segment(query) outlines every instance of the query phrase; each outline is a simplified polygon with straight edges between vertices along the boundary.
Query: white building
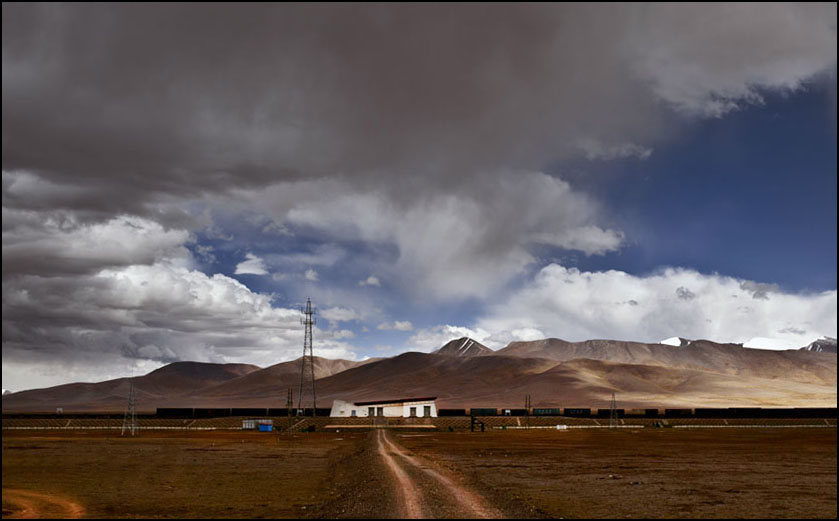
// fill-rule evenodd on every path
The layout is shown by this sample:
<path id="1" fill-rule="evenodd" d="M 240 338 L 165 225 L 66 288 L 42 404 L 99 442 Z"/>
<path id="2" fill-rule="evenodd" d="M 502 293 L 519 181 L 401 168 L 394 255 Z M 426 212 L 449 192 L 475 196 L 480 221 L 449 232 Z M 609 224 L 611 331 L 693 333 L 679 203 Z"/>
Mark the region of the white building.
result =
<path id="1" fill-rule="evenodd" d="M 334 400 L 330 415 L 332 417 L 402 417 L 406 418 L 415 417 L 437 417 L 436 397 L 411 398 L 358 402 L 350 403 L 339 400 Z"/>

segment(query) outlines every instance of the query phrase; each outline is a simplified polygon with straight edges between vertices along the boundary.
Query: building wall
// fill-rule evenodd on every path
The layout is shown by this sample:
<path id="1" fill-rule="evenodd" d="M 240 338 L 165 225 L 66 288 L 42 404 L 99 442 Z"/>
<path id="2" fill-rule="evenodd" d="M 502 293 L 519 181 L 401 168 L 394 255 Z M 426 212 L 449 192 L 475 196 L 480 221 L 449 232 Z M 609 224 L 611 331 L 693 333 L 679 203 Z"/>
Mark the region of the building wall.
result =
<path id="1" fill-rule="evenodd" d="M 432 401 L 420 401 L 418 402 L 405 402 L 402 407 L 402 411 L 401 412 L 403 417 L 410 417 L 410 409 L 415 406 L 416 410 L 416 417 L 424 417 L 424 406 L 431 406 L 430 417 L 437 417 L 436 404 Z"/>
<path id="2" fill-rule="evenodd" d="M 436 417 L 437 413 L 436 404 L 432 401 L 409 402 L 401 403 L 366 405 L 357 406 L 352 403 L 339 400 L 334 400 L 330 415 L 332 417 L 369 417 L 369 408 L 374 407 L 374 416 L 378 408 L 383 408 L 383 417 L 410 417 L 410 407 L 416 407 L 416 417 L 424 417 L 424 406 L 431 406 L 431 417 Z"/>

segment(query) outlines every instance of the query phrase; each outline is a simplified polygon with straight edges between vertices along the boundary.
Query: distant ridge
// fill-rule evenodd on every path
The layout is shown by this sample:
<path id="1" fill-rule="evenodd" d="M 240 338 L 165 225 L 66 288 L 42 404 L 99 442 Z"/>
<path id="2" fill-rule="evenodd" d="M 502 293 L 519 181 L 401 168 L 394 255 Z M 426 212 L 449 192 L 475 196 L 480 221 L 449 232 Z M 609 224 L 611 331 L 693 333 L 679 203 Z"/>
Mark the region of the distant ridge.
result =
<path id="1" fill-rule="evenodd" d="M 830 339 L 804 349 L 777 351 L 745 348 L 739 344 L 722 344 L 698 339 L 681 346 L 609 340 L 570 342 L 554 338 L 525 342 L 514 342 L 496 352 L 467 337 L 452 340 L 432 354 L 408 352 L 393 357 L 360 361 L 314 358 L 318 407 L 328 407 L 333 400 L 358 401 L 383 399 L 395 396 L 438 396 L 438 408 L 457 408 L 477 406 L 520 407 L 525 394 L 531 394 L 534 407 L 607 407 L 612 391 L 617 393 L 620 407 L 835 407 L 837 399 L 837 356 Z M 301 359 L 262 368 L 245 364 L 208 364 L 180 361 L 134 379 L 139 411 L 152 411 L 158 407 L 284 407 L 288 389 L 298 392 Z M 96 383 L 78 383 L 14 393 L 3 397 L 3 412 L 54 412 L 59 405 L 66 411 L 123 411 L 130 381 L 128 377 Z"/>
<path id="2" fill-rule="evenodd" d="M 806 383 L 817 381 L 822 384 L 836 386 L 837 378 L 835 357 L 825 358 L 812 356 L 800 350 L 788 350 L 780 351 L 744 348 L 741 344 L 722 344 L 704 340 L 693 340 L 681 347 L 661 344 L 650 344 L 610 340 L 589 340 L 581 342 L 569 342 L 554 338 L 528 342 L 514 342 L 502 349 L 495 351 L 493 355 L 546 358 L 559 361 L 568 361 L 578 359 L 587 359 L 629 364 L 637 364 L 706 371 L 723 374 L 795 381 Z"/>
<path id="3" fill-rule="evenodd" d="M 442 355 L 451 356 L 463 357 L 482 356 L 492 354 L 493 350 L 468 337 L 461 337 L 450 341 L 433 353 Z"/>
<path id="4" fill-rule="evenodd" d="M 800 349 L 814 352 L 837 353 L 837 339 L 829 337 L 824 337 L 813 342 L 807 346 Z"/>

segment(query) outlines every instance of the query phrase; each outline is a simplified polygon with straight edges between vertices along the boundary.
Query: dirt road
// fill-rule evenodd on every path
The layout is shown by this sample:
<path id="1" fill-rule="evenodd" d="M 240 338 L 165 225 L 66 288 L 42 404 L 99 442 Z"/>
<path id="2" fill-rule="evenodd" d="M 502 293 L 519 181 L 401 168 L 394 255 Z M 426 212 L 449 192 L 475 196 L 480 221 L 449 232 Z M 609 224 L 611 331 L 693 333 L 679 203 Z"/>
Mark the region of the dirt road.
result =
<path id="1" fill-rule="evenodd" d="M 59 518 L 80 518 L 84 513 L 84 509 L 78 504 L 66 498 L 54 495 L 18 489 L 2 489 L 2 498 L 4 505 L 3 518 L 14 519 Z M 11 511 L 7 515 L 5 505 L 11 506 Z"/>
<path id="2" fill-rule="evenodd" d="M 400 503 L 403 507 L 402 515 L 407 518 L 440 517 L 487 518 L 498 518 L 503 517 L 501 512 L 487 504 L 482 497 L 462 485 L 457 477 L 453 476 L 439 468 L 435 469 L 432 463 L 411 455 L 391 439 L 389 434 L 383 430 L 376 432 L 378 451 L 386 466 L 395 477 L 394 485 L 398 496 L 402 499 Z"/>
<path id="3" fill-rule="evenodd" d="M 403 515 L 407 518 L 424 518 L 423 511 L 421 506 L 422 498 L 417 486 L 414 482 L 396 460 L 392 454 L 399 454 L 398 450 L 390 441 L 386 439 L 386 433 L 382 430 L 377 431 L 377 451 L 383 460 L 386 466 L 396 479 L 396 492 L 400 499 L 399 503 L 404 509 Z"/>

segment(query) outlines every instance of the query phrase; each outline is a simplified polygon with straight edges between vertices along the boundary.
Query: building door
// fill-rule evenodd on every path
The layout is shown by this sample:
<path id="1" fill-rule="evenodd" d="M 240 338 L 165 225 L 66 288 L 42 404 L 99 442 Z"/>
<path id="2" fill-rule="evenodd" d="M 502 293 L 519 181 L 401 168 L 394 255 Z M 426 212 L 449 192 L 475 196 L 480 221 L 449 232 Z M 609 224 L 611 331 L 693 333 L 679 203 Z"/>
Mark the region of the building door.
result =
<path id="1" fill-rule="evenodd" d="M 426 417 L 430 417 L 431 415 L 431 406 L 424 406 L 424 416 Z"/>
<path id="2" fill-rule="evenodd" d="M 416 417 L 416 407 L 410 407 L 410 417 Z"/>
<path id="3" fill-rule="evenodd" d="M 375 407 L 368 407 L 368 416 L 373 417 L 375 414 Z"/>
<path id="4" fill-rule="evenodd" d="M 384 411 L 383 413 L 384 408 L 382 407 L 378 407 L 377 410 L 377 416 L 384 416 Z"/>
<path id="5" fill-rule="evenodd" d="M 356 411 L 354 408 L 351 412 L 351 416 L 354 417 L 356 417 L 357 416 Z"/>

